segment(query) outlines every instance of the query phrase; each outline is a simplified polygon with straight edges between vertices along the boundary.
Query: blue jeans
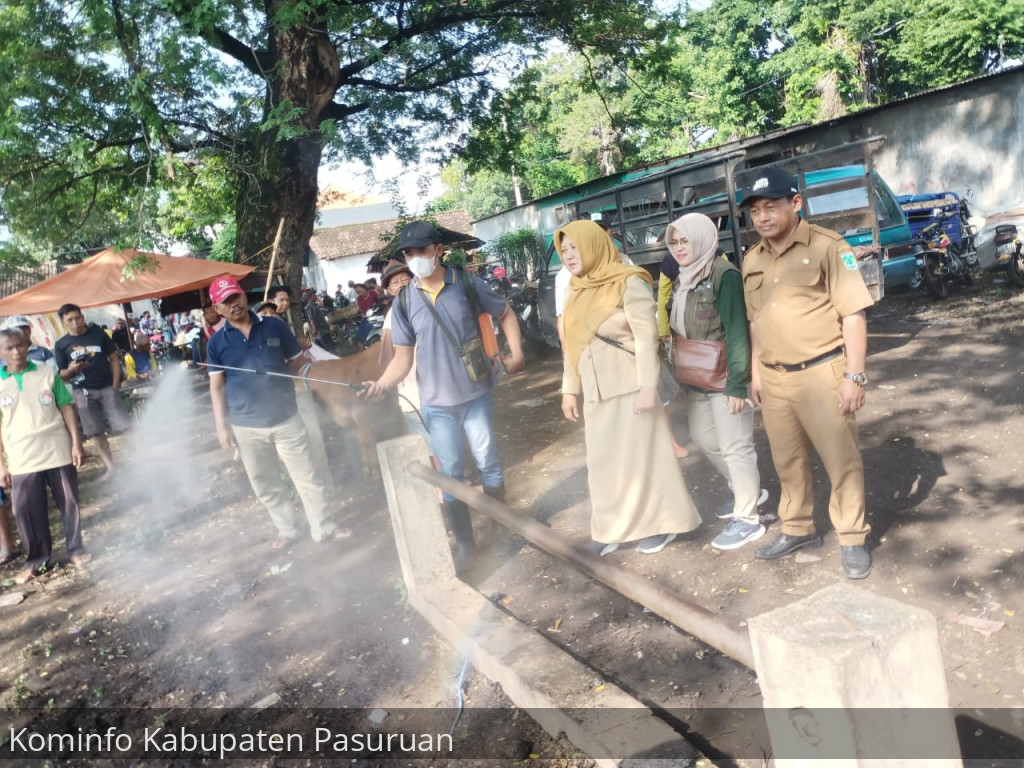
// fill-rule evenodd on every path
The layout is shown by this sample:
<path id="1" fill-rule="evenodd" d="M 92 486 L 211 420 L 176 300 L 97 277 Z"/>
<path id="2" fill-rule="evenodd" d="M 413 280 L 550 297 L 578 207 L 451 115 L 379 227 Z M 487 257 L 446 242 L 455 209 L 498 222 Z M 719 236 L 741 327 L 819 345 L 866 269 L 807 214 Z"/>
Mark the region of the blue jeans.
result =
<path id="1" fill-rule="evenodd" d="M 493 423 L 493 399 L 488 393 L 469 402 L 453 406 L 435 406 L 421 405 L 421 412 L 426 422 L 432 444 L 443 473 L 457 480 L 464 480 L 464 458 L 462 437 L 464 432 L 472 455 L 484 487 L 491 488 L 502 485 L 504 481 L 503 472 L 498 458 Z M 454 501 L 454 497 L 444 493 L 445 502 Z"/>

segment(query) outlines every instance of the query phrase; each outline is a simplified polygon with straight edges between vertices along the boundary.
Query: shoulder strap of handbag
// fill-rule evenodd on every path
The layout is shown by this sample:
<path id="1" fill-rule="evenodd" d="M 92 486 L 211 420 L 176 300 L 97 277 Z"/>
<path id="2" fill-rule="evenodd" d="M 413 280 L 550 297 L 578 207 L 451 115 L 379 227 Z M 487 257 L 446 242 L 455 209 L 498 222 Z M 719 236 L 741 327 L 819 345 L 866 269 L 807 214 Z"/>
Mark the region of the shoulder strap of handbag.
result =
<path id="1" fill-rule="evenodd" d="M 618 348 L 630 354 L 635 356 L 635 352 L 631 350 L 619 342 L 599 334 L 595 334 L 595 338 L 596 338 L 608 344 Z"/>

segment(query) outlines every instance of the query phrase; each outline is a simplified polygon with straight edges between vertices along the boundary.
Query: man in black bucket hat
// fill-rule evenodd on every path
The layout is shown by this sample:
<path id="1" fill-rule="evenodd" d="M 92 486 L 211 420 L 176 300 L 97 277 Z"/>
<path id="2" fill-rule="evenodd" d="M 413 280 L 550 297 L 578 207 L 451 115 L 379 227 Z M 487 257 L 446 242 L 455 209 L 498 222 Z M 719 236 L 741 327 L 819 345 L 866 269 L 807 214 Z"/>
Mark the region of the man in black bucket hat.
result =
<path id="1" fill-rule="evenodd" d="M 478 277 L 440 263 L 444 250 L 439 232 L 427 221 L 413 221 L 402 230 L 398 246 L 414 279 L 392 303 L 394 357 L 377 382 L 366 382 L 367 390 L 362 395 L 375 400 L 404 380 L 415 361 L 422 413 L 443 473 L 461 481 L 464 477 L 463 437 L 465 433 L 482 482 L 484 493 L 503 501 L 505 497 L 504 473 L 498 458 L 491 392 L 497 380 L 484 346 L 481 320 L 493 339 L 492 319 L 499 320 L 512 354 L 502 359 L 509 374 L 522 370 L 524 363 L 518 319 L 505 300 Z M 476 551 L 468 505 L 445 493 L 443 508 L 456 541 L 454 557 L 456 570 L 465 570 Z"/>

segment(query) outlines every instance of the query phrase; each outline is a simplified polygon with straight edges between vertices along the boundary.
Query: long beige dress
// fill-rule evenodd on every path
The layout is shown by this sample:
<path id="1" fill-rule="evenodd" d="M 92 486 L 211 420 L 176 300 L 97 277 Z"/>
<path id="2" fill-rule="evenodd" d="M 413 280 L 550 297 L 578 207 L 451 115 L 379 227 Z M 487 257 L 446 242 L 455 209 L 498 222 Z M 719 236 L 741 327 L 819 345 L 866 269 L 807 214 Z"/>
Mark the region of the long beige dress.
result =
<path id="1" fill-rule="evenodd" d="M 702 521 L 688 492 L 674 452 L 667 416 L 659 401 L 651 411 L 633 414 L 634 396 L 641 386 L 656 387 L 659 367 L 656 307 L 650 288 L 641 278 L 629 277 L 626 282 L 622 305 L 601 324 L 598 334 L 616 341 L 634 354 L 595 337 L 581 355 L 577 371 L 565 361 L 562 392 L 583 395 L 589 489 L 592 507 L 592 539 L 604 543 L 619 543 L 662 534 L 687 532 L 698 527 Z"/>

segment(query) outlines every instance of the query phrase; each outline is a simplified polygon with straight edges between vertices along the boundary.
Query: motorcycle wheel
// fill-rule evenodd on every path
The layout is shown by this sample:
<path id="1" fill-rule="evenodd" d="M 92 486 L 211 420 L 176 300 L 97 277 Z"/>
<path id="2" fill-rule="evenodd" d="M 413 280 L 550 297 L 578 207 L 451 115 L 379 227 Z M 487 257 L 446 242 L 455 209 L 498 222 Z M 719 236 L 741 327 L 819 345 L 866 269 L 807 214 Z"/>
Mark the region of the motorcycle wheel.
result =
<path id="1" fill-rule="evenodd" d="M 938 273 L 939 263 L 938 257 L 934 256 L 927 256 L 922 270 L 923 281 L 926 289 L 931 296 L 936 299 L 944 299 L 948 298 L 949 292 L 949 284 L 942 275 Z"/>
<path id="2" fill-rule="evenodd" d="M 1018 246 L 1015 254 L 1007 265 L 1007 276 L 1010 283 L 1017 288 L 1024 288 L 1024 249 Z"/>
<path id="3" fill-rule="evenodd" d="M 915 291 L 920 289 L 923 284 L 922 269 L 916 269 L 910 279 L 908 285 L 910 289 Z"/>

